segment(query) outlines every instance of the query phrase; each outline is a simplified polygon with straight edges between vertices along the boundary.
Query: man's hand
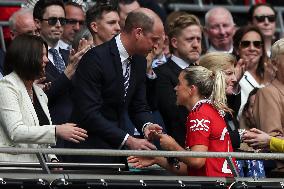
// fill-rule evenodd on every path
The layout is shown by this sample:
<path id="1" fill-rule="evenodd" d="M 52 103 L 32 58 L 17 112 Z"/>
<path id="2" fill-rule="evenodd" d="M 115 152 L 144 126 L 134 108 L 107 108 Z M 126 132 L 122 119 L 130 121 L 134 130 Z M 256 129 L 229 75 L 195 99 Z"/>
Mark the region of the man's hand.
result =
<path id="1" fill-rule="evenodd" d="M 69 62 L 64 72 L 68 79 L 71 79 L 73 76 L 77 68 L 79 62 L 82 57 L 91 47 L 90 45 L 82 46 L 78 45 L 81 47 L 78 47 L 78 51 L 76 53 L 74 49 L 71 50 L 69 57 Z"/>
<path id="2" fill-rule="evenodd" d="M 49 90 L 51 86 L 51 82 L 46 82 L 46 77 L 42 77 L 40 78 L 35 80 L 34 83 L 35 84 L 39 87 L 44 91 L 45 91 L 45 92 Z"/>
<path id="3" fill-rule="evenodd" d="M 131 136 L 130 135 L 126 141 L 125 145 L 131 150 L 155 150 L 157 149 L 156 146 L 151 143 L 145 139 L 141 139 L 135 138 Z"/>
<path id="4" fill-rule="evenodd" d="M 151 141 L 155 138 L 152 138 L 153 134 L 152 136 L 153 133 L 151 132 L 162 133 L 163 128 L 157 124 L 153 124 L 151 123 L 147 125 L 146 125 L 143 131 L 145 138 Z"/>

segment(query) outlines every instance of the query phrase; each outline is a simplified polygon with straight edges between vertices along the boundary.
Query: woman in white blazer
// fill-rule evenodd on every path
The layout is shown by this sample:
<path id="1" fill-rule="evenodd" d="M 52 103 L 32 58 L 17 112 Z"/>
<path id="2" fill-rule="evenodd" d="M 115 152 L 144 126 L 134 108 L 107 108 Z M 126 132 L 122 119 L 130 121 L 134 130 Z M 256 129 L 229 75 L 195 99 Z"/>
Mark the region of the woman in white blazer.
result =
<path id="1" fill-rule="evenodd" d="M 76 124 L 68 123 L 60 125 L 52 125 L 49 112 L 47 105 L 48 100 L 45 94 L 41 88 L 34 84 L 34 81 L 44 75 L 45 66 L 48 62 L 47 55 L 47 45 L 40 37 L 24 34 L 15 38 L 11 44 L 6 54 L 5 65 L 5 69 L 7 74 L 0 82 L 0 147 L 34 148 L 45 148 L 56 144 L 56 136 L 74 142 L 78 142 L 83 141 L 87 137 L 86 130 L 76 127 Z M 35 154 L 22 154 L 0 153 L 0 161 L 27 162 L 39 162 Z M 49 155 L 47 159 L 57 158 L 53 155 Z"/>

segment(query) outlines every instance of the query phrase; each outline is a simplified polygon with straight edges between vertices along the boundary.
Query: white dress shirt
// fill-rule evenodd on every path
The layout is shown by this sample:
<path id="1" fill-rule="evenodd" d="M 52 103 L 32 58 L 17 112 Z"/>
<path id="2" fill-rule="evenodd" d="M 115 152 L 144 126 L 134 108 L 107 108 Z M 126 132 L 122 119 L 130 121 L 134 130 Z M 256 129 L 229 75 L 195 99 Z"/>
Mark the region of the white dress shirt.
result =
<path id="1" fill-rule="evenodd" d="M 171 60 L 177 64 L 181 69 L 185 69 L 186 68 L 190 65 L 191 65 L 191 64 L 178 57 L 174 55 L 172 55 L 171 58 Z"/>
<path id="2" fill-rule="evenodd" d="M 218 52 L 231 53 L 233 52 L 233 47 L 232 45 L 228 51 L 221 51 L 216 49 L 211 45 L 207 51 L 208 52 Z"/>

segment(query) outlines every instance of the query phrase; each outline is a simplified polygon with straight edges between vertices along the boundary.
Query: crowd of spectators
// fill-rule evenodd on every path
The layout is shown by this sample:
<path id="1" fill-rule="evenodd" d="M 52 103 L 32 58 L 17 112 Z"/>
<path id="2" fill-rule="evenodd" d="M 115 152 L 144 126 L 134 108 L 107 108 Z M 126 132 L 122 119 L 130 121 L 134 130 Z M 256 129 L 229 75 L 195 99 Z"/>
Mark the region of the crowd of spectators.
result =
<path id="1" fill-rule="evenodd" d="M 5 57 L 4 65 L 0 65 L 1 76 L 0 85 L 0 147 L 42 148 L 49 147 L 88 149 L 168 150 L 173 151 L 189 150 L 203 152 L 234 152 L 283 151 L 284 122 L 283 118 L 284 70 L 283 60 L 284 44 L 283 39 L 276 39 L 276 12 L 271 5 L 263 2 L 251 6 L 247 14 L 247 26 L 237 26 L 230 11 L 223 7 L 216 6 L 208 11 L 204 17 L 205 23 L 203 27 L 199 18 L 193 14 L 179 11 L 173 12 L 166 17 L 165 11 L 154 1 L 118 0 L 99 0 L 87 10 L 78 2 L 55 0 L 30 1 L 29 8 L 21 8 L 9 17 L 9 24 L 12 41 L 6 53 L 0 51 L 1 60 Z M 46 160 L 57 162 L 130 163 L 137 168 L 142 168 L 157 164 L 174 174 L 196 176 L 212 176 L 233 177 L 232 171 L 225 158 L 196 158 L 133 157 L 76 156 L 51 156 Z M 233 159 L 235 165 L 243 176 L 261 177 L 284 176 L 283 162 L 247 160 L 245 162 Z M 37 158 L 33 155 L 1 154 L 0 160 L 38 162 Z M 205 39 L 210 43 L 207 49 L 202 45 Z"/>

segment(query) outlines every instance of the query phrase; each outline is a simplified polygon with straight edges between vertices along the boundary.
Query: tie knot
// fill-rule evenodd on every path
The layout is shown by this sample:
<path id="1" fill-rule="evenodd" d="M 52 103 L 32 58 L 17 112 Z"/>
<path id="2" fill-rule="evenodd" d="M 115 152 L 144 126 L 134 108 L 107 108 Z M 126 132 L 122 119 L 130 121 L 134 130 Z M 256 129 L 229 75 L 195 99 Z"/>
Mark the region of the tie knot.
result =
<path id="1" fill-rule="evenodd" d="M 53 54 L 54 54 L 58 53 L 56 49 L 52 48 L 48 50 Z"/>

